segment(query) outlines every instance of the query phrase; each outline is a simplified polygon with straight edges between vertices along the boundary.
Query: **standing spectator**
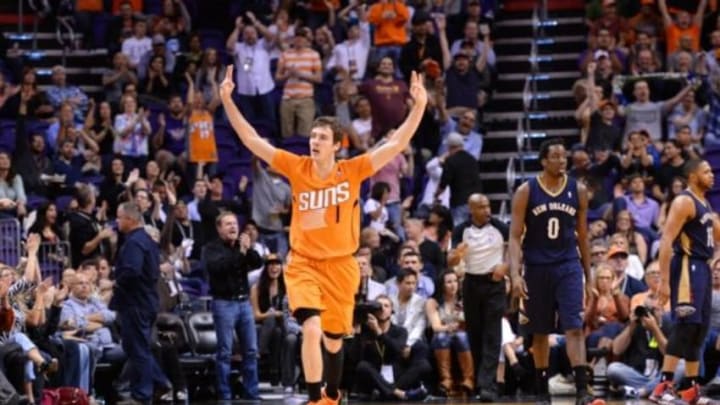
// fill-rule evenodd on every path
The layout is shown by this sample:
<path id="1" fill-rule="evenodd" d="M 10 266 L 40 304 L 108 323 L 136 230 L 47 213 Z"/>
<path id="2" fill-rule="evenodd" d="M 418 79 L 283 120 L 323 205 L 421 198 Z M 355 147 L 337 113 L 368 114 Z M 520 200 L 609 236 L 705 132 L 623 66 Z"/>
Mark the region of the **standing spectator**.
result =
<path id="1" fill-rule="evenodd" d="M 186 168 L 188 139 L 187 134 L 187 108 L 179 94 L 175 94 L 170 96 L 168 103 L 168 114 L 161 112 L 157 117 L 157 129 L 152 139 L 155 152 L 155 159 L 161 171 L 165 173 L 176 164 L 181 168 Z M 191 101 L 190 97 L 187 98 Z"/>
<path id="2" fill-rule="evenodd" d="M 639 175 L 632 175 L 629 180 L 629 188 L 630 194 L 624 197 L 627 208 L 634 221 L 634 228 L 639 229 L 643 232 L 647 233 L 656 223 L 659 213 L 659 204 L 652 198 L 648 196 L 643 178 Z M 645 259 L 641 254 L 641 259 Z"/>
<path id="3" fill-rule="evenodd" d="M 136 98 L 131 96 L 124 96 L 121 101 L 123 108 L 123 113 L 116 116 L 114 123 L 114 128 L 117 134 L 113 148 L 114 152 L 122 156 L 126 172 L 136 168 L 144 170 L 148 157 L 149 151 L 148 138 L 151 133 L 151 127 L 148 118 L 149 112 L 142 108 L 138 109 Z"/>
<path id="4" fill-rule="evenodd" d="M 389 57 L 393 63 L 393 67 L 397 66 L 400 56 L 401 48 L 407 41 L 407 37 L 405 25 L 408 20 L 410 15 L 409 10 L 402 0 L 382 0 L 369 7 L 367 19 L 374 27 L 374 39 L 373 43 L 376 48 L 376 59 L 382 63 L 382 58 Z"/>
<path id="5" fill-rule="evenodd" d="M 313 119 L 315 115 L 314 84 L 320 84 L 322 80 L 322 67 L 319 54 L 310 47 L 309 37 L 311 33 L 308 28 L 304 27 L 297 30 L 293 42 L 293 48 L 285 51 L 281 54 L 275 76 L 276 80 L 285 82 L 283 90 L 282 100 L 280 104 L 281 134 L 284 139 L 297 134 L 302 136 L 309 137 Z"/>
<path id="6" fill-rule="evenodd" d="M 214 97 L 207 105 L 202 93 L 196 91 L 192 78 L 187 73 L 186 78 L 188 84 L 187 105 L 188 110 L 187 125 L 187 158 L 189 163 L 196 164 L 202 164 L 206 169 L 206 173 L 213 174 L 215 171 L 214 165 L 218 162 L 218 155 L 214 129 L 214 121 L 213 114 L 214 110 L 219 104 L 219 97 Z M 212 81 L 211 84 L 215 90 L 214 93 L 218 95 L 216 82 Z"/>
<path id="7" fill-rule="evenodd" d="M 245 26 L 242 21 L 242 17 L 238 17 L 234 29 L 228 38 L 226 45 L 227 50 L 234 58 L 235 64 L 238 68 L 235 80 L 237 84 L 238 102 L 243 113 L 249 120 L 253 121 L 262 117 L 271 122 L 276 122 L 276 108 L 272 99 L 271 93 L 275 86 L 270 67 L 270 51 L 275 41 L 275 37 L 258 38 L 258 29 L 252 25 Z M 242 42 L 238 42 L 238 36 L 242 30 Z"/>
<path id="8" fill-rule="evenodd" d="M 470 20 L 465 23 L 463 33 L 463 38 L 453 41 L 450 51 L 451 55 L 454 57 L 461 53 L 464 53 L 469 56 L 471 60 L 479 60 L 482 58 L 489 67 L 494 68 L 496 61 L 496 56 L 491 44 L 489 28 L 486 24 L 480 24 L 474 20 Z M 472 48 L 473 53 L 469 55 L 462 50 L 468 46 Z M 481 71 L 485 69 L 477 69 Z M 482 35 L 482 40 L 479 39 Z"/>
<path id="9" fill-rule="evenodd" d="M 480 400 L 484 402 L 497 402 L 498 392 L 494 379 L 498 363 L 498 354 L 501 349 L 501 324 L 505 309 L 506 296 L 504 278 L 509 267 L 504 259 L 504 243 L 508 238 L 508 226 L 492 217 L 489 198 L 481 194 L 472 194 L 468 199 L 470 219 L 457 225 L 453 230 L 452 243 L 457 248 L 449 253 L 448 264 L 451 268 L 458 265 L 461 260 L 465 262 L 462 293 L 465 324 L 476 372 L 477 388 Z"/>
<path id="10" fill-rule="evenodd" d="M 457 133 L 450 133 L 445 141 L 448 149 L 448 156 L 443 165 L 443 171 L 441 179 L 435 194 L 436 201 L 447 186 L 450 190 L 450 206 L 452 213 L 454 224 L 459 224 L 467 220 L 469 212 L 467 204 L 468 198 L 471 194 L 481 192 L 481 183 L 478 174 L 478 163 L 476 159 L 464 149 L 464 138 Z"/>
<path id="11" fill-rule="evenodd" d="M 176 59 L 175 54 L 166 47 L 165 37 L 161 34 L 155 34 L 151 40 L 152 49 L 143 54 L 137 66 L 137 70 L 138 78 L 142 81 L 146 79 L 150 69 L 152 60 L 159 56 L 163 58 L 163 63 L 160 70 L 167 75 L 171 75 L 175 69 Z"/>
<path id="12" fill-rule="evenodd" d="M 79 87 L 67 84 L 67 79 L 65 66 L 57 65 L 52 68 L 52 83 L 54 84 L 47 89 L 47 96 L 50 103 L 55 109 L 59 109 L 62 104 L 68 102 L 73 108 L 75 121 L 82 122 L 84 117 L 83 115 L 88 103 L 88 97 Z"/>
<path id="13" fill-rule="evenodd" d="M 264 168 L 260 161 L 256 159 L 253 163 L 253 174 L 252 213 L 252 218 L 256 223 L 262 242 L 281 257 L 285 257 L 288 252 L 288 241 L 284 226 L 284 218 L 289 214 L 292 198 L 290 187 L 273 170 Z"/>
<path id="14" fill-rule="evenodd" d="M 156 362 L 151 350 L 152 328 L 156 318 L 159 305 L 158 293 L 156 287 L 159 277 L 159 246 L 144 229 L 140 209 L 133 203 L 123 203 L 118 207 L 117 216 L 118 230 L 125 235 L 125 241 L 119 251 L 115 268 L 115 290 L 109 307 L 117 312 L 118 319 L 122 325 L 121 334 L 123 350 L 128 357 L 131 400 L 123 402 L 129 404 L 144 403 L 152 401 L 154 386 L 170 388 L 170 383 Z"/>
<path id="15" fill-rule="evenodd" d="M 665 29 L 666 49 L 666 53 L 669 55 L 676 51 L 680 46 L 680 41 L 682 37 L 686 36 L 690 38 L 692 51 L 696 52 L 700 51 L 700 39 L 702 28 L 704 15 L 708 0 L 700 0 L 694 17 L 687 11 L 681 8 L 677 12 L 676 19 L 674 22 L 669 13 L 666 0 L 658 0 L 658 6 L 662 16 Z"/>
<path id="16" fill-rule="evenodd" d="M 75 197 L 78 204 L 78 209 L 69 215 L 69 221 L 70 227 L 69 240 L 71 249 L 72 267 L 77 268 L 84 260 L 93 258 L 99 255 L 109 257 L 111 252 L 108 240 L 115 236 L 113 229 L 109 227 L 102 228 L 94 216 L 96 203 L 94 191 L 91 186 L 83 185 L 77 189 Z"/>
<path id="17" fill-rule="evenodd" d="M 428 25 L 432 24 L 433 20 L 427 12 L 418 9 L 413 16 L 412 21 L 412 37 L 401 49 L 399 64 L 400 69 L 404 77 L 408 78 L 413 70 L 420 70 L 422 64 L 429 60 L 434 60 L 444 71 L 450 63 L 450 58 L 447 41 L 445 34 L 445 16 L 436 18 L 438 25 L 438 30 L 439 38 L 430 34 Z"/>
<path id="18" fill-rule="evenodd" d="M 405 82 L 394 78 L 393 74 L 395 63 L 391 57 L 384 57 L 380 61 L 377 71 L 377 75 L 372 79 L 365 81 L 359 88 L 360 93 L 366 96 L 370 102 L 372 109 L 372 135 L 374 140 L 378 140 L 382 134 L 386 134 L 389 130 L 397 128 L 403 120 L 407 113 L 410 100 L 407 86 Z"/>
<path id="19" fill-rule="evenodd" d="M 296 356 L 295 352 L 286 352 L 283 319 L 283 302 L 286 295 L 286 291 L 283 276 L 283 263 L 277 254 L 270 254 L 265 259 L 265 265 L 260 274 L 258 282 L 251 287 L 250 294 L 250 301 L 253 307 L 254 319 L 259 328 L 258 339 L 258 350 L 261 357 L 269 360 L 270 370 L 270 380 L 272 385 L 276 385 L 281 376 L 281 366 L 285 356 Z M 291 374 L 282 376 L 283 381 L 293 380 L 295 370 L 286 370 Z M 293 384 L 284 387 L 292 388 Z"/>
<path id="20" fill-rule="evenodd" d="M 231 358 L 233 342 L 233 335 L 237 334 L 242 351 L 242 376 L 246 399 L 259 400 L 258 385 L 257 352 L 258 353 L 253 309 L 249 301 L 250 292 L 247 275 L 249 269 L 258 267 L 263 263 L 260 257 L 251 247 L 250 237 L 246 233 L 240 234 L 237 219 L 232 212 L 223 212 L 215 219 L 218 238 L 205 245 L 202 255 L 206 271 L 209 275 L 210 293 L 213 298 L 212 309 L 217 338 L 217 356 L 216 363 L 217 373 L 218 395 L 221 400 L 232 400 L 231 381 Z"/>
<path id="21" fill-rule="evenodd" d="M 473 59 L 464 49 L 454 55 L 452 63 L 447 70 L 445 74 L 445 81 L 447 96 L 447 100 L 446 105 L 437 106 L 441 112 L 445 108 L 452 110 L 459 108 L 466 108 L 474 111 L 481 107 L 481 101 L 483 89 L 487 84 L 489 80 L 489 73 L 487 61 L 487 51 L 475 59 L 475 63 L 472 63 Z M 485 40 L 486 48 L 489 46 L 489 40 Z"/>
<path id="22" fill-rule="evenodd" d="M 358 82 L 364 79 L 368 62 L 368 57 L 371 46 L 370 33 L 370 28 L 368 23 L 364 5 L 359 5 L 355 4 L 354 7 L 358 14 L 358 22 L 351 23 L 347 30 L 347 39 L 334 47 L 332 55 L 328 61 L 326 67 L 328 71 L 334 70 L 339 73 L 344 71 L 353 81 Z"/>
<path id="23" fill-rule="evenodd" d="M 162 67 L 165 65 L 165 57 L 160 55 L 153 55 L 146 65 L 142 65 L 146 68 L 147 75 L 140 84 L 140 88 L 143 95 L 148 96 L 154 99 L 153 102 L 163 103 L 167 100 L 171 89 L 171 84 L 167 74 Z"/>
<path id="24" fill-rule="evenodd" d="M 137 70 L 143 56 L 148 52 L 152 50 L 152 43 L 151 38 L 147 36 L 147 21 L 140 19 L 134 22 L 133 31 L 133 35 L 122 41 L 122 53 L 128 57 L 129 66 L 132 68 Z"/>
<path id="25" fill-rule="evenodd" d="M 213 48 L 207 48 L 204 53 L 202 61 L 194 78 L 195 89 L 202 94 L 206 104 L 210 104 L 218 101 L 219 97 L 217 85 L 225 75 L 225 68 L 220 61 L 218 51 Z"/>
<path id="26" fill-rule="evenodd" d="M 660 141 L 662 134 L 662 118 L 693 89 L 693 84 L 689 83 L 672 98 L 661 102 L 654 102 L 650 100 L 650 87 L 646 80 L 642 79 L 637 81 L 633 85 L 633 94 L 635 98 L 635 102 L 628 104 L 621 112 L 626 117 L 625 134 L 627 136 L 634 131 L 645 130 L 650 134 L 650 139 L 654 142 Z"/>

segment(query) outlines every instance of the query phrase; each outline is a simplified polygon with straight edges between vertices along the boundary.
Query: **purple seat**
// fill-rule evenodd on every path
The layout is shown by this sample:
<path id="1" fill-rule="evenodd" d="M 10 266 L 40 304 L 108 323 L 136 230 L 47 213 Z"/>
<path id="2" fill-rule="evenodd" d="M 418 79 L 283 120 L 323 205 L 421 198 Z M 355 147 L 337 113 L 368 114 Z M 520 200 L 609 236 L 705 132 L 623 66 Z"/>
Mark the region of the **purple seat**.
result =
<path id="1" fill-rule="evenodd" d="M 201 40 L 202 48 L 205 49 L 209 48 L 213 48 L 219 51 L 225 49 L 225 41 L 226 39 L 223 34 L 221 30 L 199 30 Z"/>
<path id="2" fill-rule="evenodd" d="M 73 197 L 67 195 L 63 195 L 56 198 L 55 203 L 56 207 L 59 212 L 63 212 L 67 210 Z"/>

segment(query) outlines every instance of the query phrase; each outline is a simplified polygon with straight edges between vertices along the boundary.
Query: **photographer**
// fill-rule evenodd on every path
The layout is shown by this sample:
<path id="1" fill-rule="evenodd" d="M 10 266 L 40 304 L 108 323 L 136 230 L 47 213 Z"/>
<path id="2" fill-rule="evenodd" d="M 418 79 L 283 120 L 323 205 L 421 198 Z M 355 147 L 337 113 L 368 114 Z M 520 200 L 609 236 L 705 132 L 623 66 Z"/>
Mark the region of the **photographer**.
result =
<path id="1" fill-rule="evenodd" d="M 644 304 L 634 308 L 630 315 L 630 321 L 623 331 L 612 342 L 612 353 L 620 360 L 610 363 L 607 369 L 607 377 L 611 386 L 624 391 L 626 396 L 643 398 L 648 396 L 660 379 L 660 367 L 667 343 L 667 337 L 671 331 L 672 325 L 662 322 L 663 311 L 658 301 L 652 298 L 647 298 Z"/>
<path id="2" fill-rule="evenodd" d="M 431 370 L 427 361 L 402 367 L 403 351 L 407 342 L 408 334 L 406 329 L 391 322 L 393 307 L 392 299 L 385 295 L 379 295 L 375 301 L 380 307 L 373 312 L 367 314 L 362 326 L 360 334 L 356 337 L 354 351 L 362 359 L 356 367 L 356 382 L 359 391 L 367 393 L 377 390 L 382 400 L 423 400 L 428 394 L 421 385 L 417 387 L 422 376 Z"/>

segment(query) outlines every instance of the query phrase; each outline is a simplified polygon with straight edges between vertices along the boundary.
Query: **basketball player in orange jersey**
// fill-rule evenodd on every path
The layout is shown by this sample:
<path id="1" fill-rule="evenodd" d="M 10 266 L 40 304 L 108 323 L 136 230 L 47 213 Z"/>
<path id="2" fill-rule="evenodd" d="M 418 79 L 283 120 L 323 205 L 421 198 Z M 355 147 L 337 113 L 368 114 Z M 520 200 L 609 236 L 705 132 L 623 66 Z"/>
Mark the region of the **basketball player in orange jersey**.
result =
<path id="1" fill-rule="evenodd" d="M 289 180 L 293 195 L 290 247 L 285 275 L 289 304 L 294 316 L 302 326 L 303 339 L 301 353 L 310 404 L 336 405 L 340 400 L 339 386 L 342 370 L 342 337 L 352 332 L 354 297 L 360 282 L 359 268 L 353 256 L 359 245 L 360 213 L 359 195 L 361 182 L 392 160 L 407 147 L 419 124 L 426 108 L 427 96 L 422 77 L 414 71 L 411 76 L 410 93 L 413 99 L 413 106 L 407 118 L 387 141 L 379 148 L 348 160 L 336 161 L 335 156 L 341 146 L 342 133 L 334 118 L 320 117 L 314 121 L 310 134 L 310 156 L 298 156 L 276 148 L 260 137 L 238 110 L 231 98 L 233 90 L 233 66 L 229 65 L 220 88 L 221 99 L 230 123 L 248 149 Z M 327 386 L 321 390 L 324 365 Z M 321 340 L 328 355 L 323 363 Z"/>

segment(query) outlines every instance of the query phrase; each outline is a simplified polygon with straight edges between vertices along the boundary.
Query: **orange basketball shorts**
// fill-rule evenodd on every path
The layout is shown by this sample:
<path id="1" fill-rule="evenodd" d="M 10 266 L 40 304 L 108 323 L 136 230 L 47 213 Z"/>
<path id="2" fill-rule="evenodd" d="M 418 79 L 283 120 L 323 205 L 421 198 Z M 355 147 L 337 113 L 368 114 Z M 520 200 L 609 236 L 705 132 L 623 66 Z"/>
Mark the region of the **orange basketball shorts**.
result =
<path id="1" fill-rule="evenodd" d="M 316 309 L 320 311 L 322 328 L 324 332 L 335 334 L 352 334 L 352 325 L 354 304 L 354 298 L 359 286 L 360 278 L 359 268 L 356 259 L 352 256 L 347 256 L 322 260 L 311 259 L 292 252 L 288 256 L 287 265 L 284 275 L 290 310 L 294 311 L 301 308 L 310 309 Z"/>

